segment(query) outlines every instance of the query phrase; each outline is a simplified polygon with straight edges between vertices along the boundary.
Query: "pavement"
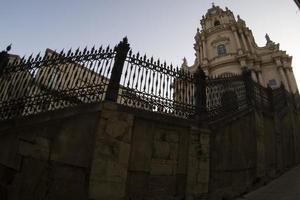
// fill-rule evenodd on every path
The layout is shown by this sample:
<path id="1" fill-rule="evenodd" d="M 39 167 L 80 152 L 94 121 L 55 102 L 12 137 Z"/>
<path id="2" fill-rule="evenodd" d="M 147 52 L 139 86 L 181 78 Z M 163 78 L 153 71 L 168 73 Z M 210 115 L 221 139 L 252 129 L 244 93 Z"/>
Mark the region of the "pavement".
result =
<path id="1" fill-rule="evenodd" d="M 243 196 L 235 200 L 300 200 L 300 165 L 298 165 L 278 178 L 274 180 L 265 186 L 262 187 Z"/>

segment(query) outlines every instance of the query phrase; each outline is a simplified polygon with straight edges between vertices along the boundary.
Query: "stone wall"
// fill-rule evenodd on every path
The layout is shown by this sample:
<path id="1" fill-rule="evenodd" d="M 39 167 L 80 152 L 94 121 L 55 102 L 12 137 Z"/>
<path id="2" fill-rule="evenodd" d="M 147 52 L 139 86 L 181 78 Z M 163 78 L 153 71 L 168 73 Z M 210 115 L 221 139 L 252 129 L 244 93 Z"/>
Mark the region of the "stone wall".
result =
<path id="1" fill-rule="evenodd" d="M 90 111 L 88 107 L 83 107 L 79 109 L 72 109 L 61 112 L 55 112 L 24 119 L 10 121 L 1 124 L 0 137 L 0 199 L 17 200 L 53 199 L 57 200 L 62 199 L 87 199 L 87 193 L 89 172 L 91 157 L 93 150 L 94 132 L 100 112 Z"/>
<path id="2" fill-rule="evenodd" d="M 127 196 L 133 199 L 143 199 L 141 198 L 154 199 L 158 198 L 167 199 L 172 197 L 183 198 L 185 194 L 186 179 L 187 167 L 188 141 L 188 129 L 161 122 L 152 121 L 148 121 L 138 118 L 135 121 L 132 139 L 133 141 L 131 151 L 127 189 Z"/>
<path id="3" fill-rule="evenodd" d="M 245 116 L 229 123 L 224 126 L 217 127 L 212 131 L 211 140 L 211 166 L 210 189 L 210 195 L 211 199 L 219 199 L 232 197 L 249 189 L 256 176 L 258 163 L 257 162 L 257 145 L 255 126 L 255 117 L 253 113 L 250 113 Z"/>
<path id="4" fill-rule="evenodd" d="M 265 184 L 272 179 L 278 176 L 299 162 L 300 143 L 299 142 L 300 130 L 299 115 L 295 112 L 291 111 L 282 117 L 277 114 L 264 113 L 257 111 L 252 111 L 242 117 L 235 119 L 228 123 L 221 126 L 214 126 L 211 136 L 211 156 L 210 199 L 230 199 Z"/>
<path id="5" fill-rule="evenodd" d="M 154 113 L 127 108 L 110 102 L 106 102 L 101 104 L 85 105 L 79 107 L 41 114 L 34 116 L 0 123 L 0 199 L 7 200 L 67 199 L 90 200 L 119 200 L 123 199 L 130 200 L 149 199 L 164 200 L 185 199 L 189 200 L 202 199 L 229 199 L 264 184 L 300 161 L 300 118 L 298 113 L 291 111 L 282 117 L 253 110 L 219 124 L 214 124 L 209 127 L 194 120 L 186 120 Z"/>

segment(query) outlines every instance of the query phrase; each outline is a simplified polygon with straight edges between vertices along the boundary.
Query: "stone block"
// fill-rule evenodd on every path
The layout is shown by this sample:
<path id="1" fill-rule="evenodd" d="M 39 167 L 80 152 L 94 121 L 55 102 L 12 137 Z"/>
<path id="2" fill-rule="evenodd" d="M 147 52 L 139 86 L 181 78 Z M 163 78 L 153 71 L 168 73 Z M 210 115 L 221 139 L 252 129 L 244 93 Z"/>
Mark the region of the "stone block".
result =
<path id="1" fill-rule="evenodd" d="M 178 134 L 174 129 L 173 132 L 168 132 L 167 134 L 167 138 L 166 138 L 168 142 L 174 143 L 178 143 L 179 141 L 179 135 Z"/>
<path id="2" fill-rule="evenodd" d="M 133 197 L 141 197 L 138 199 L 142 199 L 148 191 L 149 177 L 149 173 L 143 172 L 134 171 L 130 171 L 128 175 L 127 186 L 127 192 L 128 198 Z"/>
<path id="3" fill-rule="evenodd" d="M 120 200 L 124 198 L 125 194 L 125 183 L 121 182 L 98 182 L 91 181 L 90 183 L 89 190 L 89 199 L 94 200 Z"/>
<path id="4" fill-rule="evenodd" d="M 197 170 L 197 183 L 207 183 L 208 185 L 209 179 L 209 168 L 208 170 L 200 169 L 201 170 Z"/>
<path id="5" fill-rule="evenodd" d="M 163 159 L 167 160 L 170 159 L 170 154 L 171 150 L 170 146 L 168 142 L 156 141 L 155 141 L 153 145 L 153 156 L 151 157 L 158 159 Z"/>
<path id="6" fill-rule="evenodd" d="M 146 195 L 148 195 L 153 199 L 155 199 L 161 196 L 167 196 L 164 198 L 175 196 L 176 194 L 176 176 L 149 176 L 149 188 L 148 192 L 150 192 Z"/>
<path id="7" fill-rule="evenodd" d="M 4 133 L 1 133 L 0 146 L 0 164 L 9 167 L 18 171 L 20 169 L 21 165 L 21 157 L 18 153 L 19 140 L 18 139 L 17 134 L 16 134 L 12 132 L 8 131 Z"/>
<path id="8" fill-rule="evenodd" d="M 200 143 L 203 145 L 209 145 L 209 144 L 210 140 L 209 142 L 210 136 L 206 134 L 201 134 L 200 137 Z"/>
<path id="9" fill-rule="evenodd" d="M 132 138 L 131 149 L 130 162 L 129 169 L 132 171 L 140 171 L 149 172 L 150 170 L 152 156 L 153 148 L 152 150 L 153 140 L 153 136 L 152 132 L 153 132 L 152 128 L 149 128 L 149 124 L 147 125 L 145 121 L 138 119 L 135 122 L 133 135 Z"/>
<path id="10" fill-rule="evenodd" d="M 38 159 L 47 160 L 49 157 L 49 151 L 50 153 L 49 147 L 50 143 L 48 139 L 40 137 L 36 137 L 33 143 L 29 143 L 25 141 L 20 141 L 19 148 L 19 154 L 23 156 L 29 156 Z"/>
<path id="11" fill-rule="evenodd" d="M 120 142 L 119 145 L 119 163 L 123 165 L 128 166 L 130 153 L 130 145 L 126 143 L 122 142 Z"/>
<path id="12" fill-rule="evenodd" d="M 115 118 L 107 120 L 107 122 L 105 132 L 108 135 L 114 138 L 121 138 L 126 134 L 124 133 L 128 133 L 129 129 L 128 123 L 125 121 L 115 120 L 117 119 L 113 119 Z"/>
<path id="13" fill-rule="evenodd" d="M 118 141 L 111 139 L 101 139 L 96 141 L 96 147 L 94 150 L 94 154 L 100 157 L 103 156 L 109 158 L 113 160 L 117 160 L 118 159 L 118 155 L 120 150 L 120 146 Z"/>
<path id="14" fill-rule="evenodd" d="M 87 183 L 86 176 L 86 170 L 83 168 L 68 166 L 57 164 L 53 164 L 52 167 L 51 171 L 50 184 L 48 190 L 48 199 L 55 200 L 63 200 L 67 199 L 78 200 L 87 199 L 86 187 Z"/>
<path id="15" fill-rule="evenodd" d="M 153 175 L 174 175 L 176 174 L 176 170 L 177 162 L 165 160 L 153 159 L 151 165 L 151 169 L 150 174 Z"/>
<path id="16" fill-rule="evenodd" d="M 115 161 L 103 158 L 101 159 L 94 160 L 93 165 L 93 170 L 91 171 L 90 178 L 92 180 L 101 182 L 106 181 L 119 182 L 123 182 L 126 180 L 127 176 L 127 167 L 125 166 L 119 165 L 121 164 Z"/>
<path id="17" fill-rule="evenodd" d="M 51 156 L 51 160 L 77 166 L 84 167 L 89 167 L 94 144 L 94 137 L 95 137 L 94 133 L 96 126 L 97 119 L 92 115 L 85 114 L 87 115 L 81 115 L 80 117 L 76 116 L 65 119 L 52 142 Z"/>

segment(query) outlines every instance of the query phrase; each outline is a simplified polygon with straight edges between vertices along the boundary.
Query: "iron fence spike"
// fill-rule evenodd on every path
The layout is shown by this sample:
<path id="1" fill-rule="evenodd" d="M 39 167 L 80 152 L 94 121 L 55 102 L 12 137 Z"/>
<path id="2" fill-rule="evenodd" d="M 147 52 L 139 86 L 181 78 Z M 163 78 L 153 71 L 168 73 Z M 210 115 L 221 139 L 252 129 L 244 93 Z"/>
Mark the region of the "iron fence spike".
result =
<path id="1" fill-rule="evenodd" d="M 86 48 L 84 48 L 82 53 L 84 56 L 87 52 L 87 46 L 84 47 Z"/>
<path id="2" fill-rule="evenodd" d="M 75 52 L 75 56 L 79 55 L 80 48 L 78 47 Z"/>
<path id="3" fill-rule="evenodd" d="M 72 48 L 70 48 L 67 53 L 67 56 L 70 56 L 72 51 Z"/>
<path id="4" fill-rule="evenodd" d="M 40 58 L 40 53 L 42 52 L 40 52 L 36 55 L 35 60 L 36 61 L 38 61 Z"/>

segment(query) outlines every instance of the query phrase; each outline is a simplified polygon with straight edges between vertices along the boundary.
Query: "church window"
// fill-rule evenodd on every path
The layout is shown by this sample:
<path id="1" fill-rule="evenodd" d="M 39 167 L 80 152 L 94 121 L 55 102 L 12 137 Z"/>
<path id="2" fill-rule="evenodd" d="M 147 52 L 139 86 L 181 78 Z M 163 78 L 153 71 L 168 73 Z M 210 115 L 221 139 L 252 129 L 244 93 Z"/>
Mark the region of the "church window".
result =
<path id="1" fill-rule="evenodd" d="M 216 26 L 220 25 L 220 21 L 217 20 L 214 22 L 214 26 Z"/>
<path id="2" fill-rule="evenodd" d="M 277 84 L 276 80 L 274 79 L 269 80 L 269 84 L 268 82 L 269 86 L 273 87 L 271 86 L 276 86 Z"/>
<path id="3" fill-rule="evenodd" d="M 222 56 L 226 54 L 226 48 L 224 44 L 221 44 L 217 46 L 217 50 L 218 56 Z"/>

